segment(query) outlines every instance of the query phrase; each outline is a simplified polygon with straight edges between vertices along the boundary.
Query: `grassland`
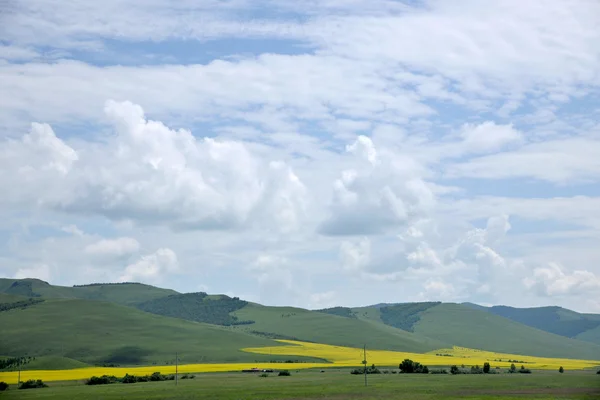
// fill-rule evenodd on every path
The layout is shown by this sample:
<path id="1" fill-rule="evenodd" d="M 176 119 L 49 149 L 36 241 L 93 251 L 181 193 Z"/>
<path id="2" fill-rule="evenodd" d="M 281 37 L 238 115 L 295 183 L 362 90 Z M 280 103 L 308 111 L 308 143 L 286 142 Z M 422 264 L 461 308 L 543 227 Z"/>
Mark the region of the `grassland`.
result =
<path id="1" fill-rule="evenodd" d="M 221 327 L 150 314 L 128 307 L 98 301 L 76 300 L 47 300 L 25 309 L 11 310 L 0 313 L 0 354 L 26 356 L 58 356 L 81 361 L 90 364 L 116 363 L 122 365 L 148 365 L 154 363 L 163 364 L 173 362 L 176 352 L 184 353 L 182 362 L 253 362 L 257 360 L 269 361 L 271 357 L 239 351 L 243 347 L 271 346 L 278 344 L 270 340 Z"/>
<path id="2" fill-rule="evenodd" d="M 444 342 L 417 335 L 379 323 L 289 307 L 267 307 L 254 304 L 250 304 L 234 313 L 240 320 L 254 320 L 254 324 L 234 328 L 239 331 L 245 331 L 266 332 L 288 338 L 294 338 L 298 340 L 352 347 L 358 344 L 365 344 L 372 348 L 402 351 L 425 352 L 435 349 L 448 346 L 450 342 Z"/>
<path id="3" fill-rule="evenodd" d="M 5 399 L 44 399 L 48 400 L 77 399 L 138 399 L 185 400 L 196 399 L 219 400 L 324 399 L 333 400 L 352 399 L 359 400 L 382 399 L 440 400 L 455 399 L 501 399 L 505 400 L 527 398 L 596 400 L 600 395 L 599 378 L 591 373 L 566 373 L 559 376 L 558 372 L 542 372 L 530 375 L 513 374 L 485 375 L 369 375 L 369 386 L 364 387 L 362 376 L 354 376 L 345 371 L 329 370 L 325 373 L 309 371 L 292 372 L 292 376 L 260 378 L 249 374 L 203 374 L 192 380 L 180 380 L 176 387 L 174 381 L 142 383 L 128 385 L 120 384 L 97 386 L 86 386 L 79 383 L 51 383 L 49 388 L 30 390 L 9 390 L 0 395 Z"/>

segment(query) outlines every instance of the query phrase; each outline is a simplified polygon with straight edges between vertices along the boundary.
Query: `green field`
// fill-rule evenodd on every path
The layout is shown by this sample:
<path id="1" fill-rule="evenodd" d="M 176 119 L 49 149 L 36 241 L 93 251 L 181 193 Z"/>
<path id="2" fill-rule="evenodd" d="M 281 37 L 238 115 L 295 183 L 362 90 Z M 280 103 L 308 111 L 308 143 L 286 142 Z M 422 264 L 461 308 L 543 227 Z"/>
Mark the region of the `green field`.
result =
<path id="1" fill-rule="evenodd" d="M 279 377 L 274 374 L 265 378 L 250 374 L 199 374 L 192 380 L 179 380 L 177 387 L 173 381 L 93 386 L 85 386 L 79 382 L 55 383 L 44 389 L 17 390 L 13 387 L 0 395 L 3 399 L 100 399 L 104 400 L 119 399 L 162 399 L 166 400 L 207 399 L 211 400 L 326 399 L 331 400 L 354 399 L 416 399 L 516 399 L 527 398 L 550 399 L 598 399 L 600 395 L 600 377 L 590 372 L 566 373 L 559 376 L 558 372 L 535 372 L 531 375 L 515 374 L 481 375 L 412 375 L 385 374 L 368 376 L 369 385 L 365 388 L 362 376 L 350 375 L 347 370 L 327 370 L 326 374 L 315 371 L 302 371 L 297 373 L 292 370 L 292 377 Z"/>

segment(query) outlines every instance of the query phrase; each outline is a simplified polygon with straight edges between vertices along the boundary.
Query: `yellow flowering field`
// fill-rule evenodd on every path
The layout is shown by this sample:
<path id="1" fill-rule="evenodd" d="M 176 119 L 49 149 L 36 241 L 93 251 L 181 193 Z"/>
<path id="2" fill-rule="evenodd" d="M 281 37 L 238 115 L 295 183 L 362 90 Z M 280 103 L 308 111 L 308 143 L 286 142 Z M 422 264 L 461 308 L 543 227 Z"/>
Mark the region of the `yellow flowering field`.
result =
<path id="1" fill-rule="evenodd" d="M 367 350 L 367 363 L 382 366 L 397 367 L 402 360 L 408 358 L 430 367 L 452 365 L 481 366 L 489 361 L 492 367 L 508 368 L 513 361 L 517 366 L 524 365 L 530 369 L 558 369 L 561 365 L 567 370 L 574 370 L 600 366 L 600 361 L 548 358 L 507 354 L 457 347 L 449 349 L 441 349 L 422 354 L 418 353 L 377 350 Z M 277 340 L 287 345 L 279 346 L 241 349 L 253 353 L 320 358 L 329 361 L 325 363 L 298 363 L 292 364 L 248 363 L 198 364 L 179 365 L 179 373 L 233 372 L 254 368 L 263 369 L 282 368 L 299 369 L 337 367 L 359 367 L 363 358 L 363 349 L 286 340 Z M 111 375 L 121 377 L 126 374 L 145 375 L 155 372 L 166 374 L 175 374 L 175 366 L 162 366 L 131 367 L 113 368 L 95 367 L 64 370 L 34 370 L 21 372 L 21 380 L 38 379 L 49 381 L 83 380 L 92 376 Z M 17 372 L 0 372 L 0 380 L 12 384 L 17 383 Z"/>
<path id="2" fill-rule="evenodd" d="M 380 366 L 397 366 L 405 357 L 428 366 L 463 365 L 468 366 L 477 365 L 481 366 L 488 361 L 494 367 L 508 368 L 513 361 L 518 367 L 521 363 L 531 369 L 558 369 L 561 365 L 566 369 L 583 369 L 600 365 L 600 361 L 548 358 L 498 353 L 458 347 L 450 349 L 439 349 L 425 354 L 417 353 L 376 350 L 367 350 L 367 357 L 368 363 Z M 363 356 L 363 349 L 284 340 L 279 340 L 279 342 L 287 343 L 287 346 L 279 346 L 259 348 L 247 348 L 242 350 L 256 353 L 314 357 L 326 359 L 336 366 L 359 366 Z"/>

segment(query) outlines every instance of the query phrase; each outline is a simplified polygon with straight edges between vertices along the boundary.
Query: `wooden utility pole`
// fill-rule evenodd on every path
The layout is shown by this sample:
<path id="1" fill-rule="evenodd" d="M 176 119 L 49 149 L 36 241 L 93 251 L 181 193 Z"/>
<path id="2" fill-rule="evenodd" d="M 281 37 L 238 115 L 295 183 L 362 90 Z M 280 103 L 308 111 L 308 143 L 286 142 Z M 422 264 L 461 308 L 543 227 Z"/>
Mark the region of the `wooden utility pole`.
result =
<path id="1" fill-rule="evenodd" d="M 178 353 L 176 353 L 176 370 L 175 377 L 176 387 L 178 384 Z"/>

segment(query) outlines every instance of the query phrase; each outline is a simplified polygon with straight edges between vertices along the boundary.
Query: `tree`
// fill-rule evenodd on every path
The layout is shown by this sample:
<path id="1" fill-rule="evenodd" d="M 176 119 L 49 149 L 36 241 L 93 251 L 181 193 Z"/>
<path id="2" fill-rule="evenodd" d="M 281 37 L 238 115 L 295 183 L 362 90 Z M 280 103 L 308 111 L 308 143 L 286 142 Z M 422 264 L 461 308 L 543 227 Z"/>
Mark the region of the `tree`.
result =
<path id="1" fill-rule="evenodd" d="M 485 362 L 483 368 L 483 372 L 487 374 L 488 373 L 490 372 L 490 364 L 489 362 Z"/>
<path id="2" fill-rule="evenodd" d="M 559 372 L 560 373 L 564 373 L 564 368 L 561 366 L 560 365 Z"/>
<path id="3" fill-rule="evenodd" d="M 399 368 L 401 373 L 429 373 L 428 367 L 423 365 L 418 362 L 415 362 L 409 359 L 405 359 L 400 365 L 399 363 Z"/>
<path id="4" fill-rule="evenodd" d="M 515 373 L 516 371 L 516 367 L 514 363 L 512 363 L 509 370 L 510 373 Z"/>
<path id="5" fill-rule="evenodd" d="M 451 366 L 450 373 L 454 375 L 460 373 L 460 371 L 456 365 L 452 365 L 454 366 Z"/>

